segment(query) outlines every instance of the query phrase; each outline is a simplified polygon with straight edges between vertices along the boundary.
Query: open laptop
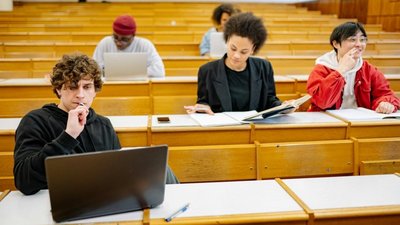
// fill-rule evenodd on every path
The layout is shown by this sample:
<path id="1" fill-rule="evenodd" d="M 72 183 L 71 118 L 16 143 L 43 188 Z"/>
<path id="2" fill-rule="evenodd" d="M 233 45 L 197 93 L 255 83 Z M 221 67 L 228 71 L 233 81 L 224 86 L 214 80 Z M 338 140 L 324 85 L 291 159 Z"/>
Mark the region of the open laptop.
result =
<path id="1" fill-rule="evenodd" d="M 104 53 L 104 72 L 105 80 L 110 81 L 116 81 L 137 80 L 144 80 L 148 79 L 147 72 L 147 63 L 148 53 L 134 53 L 116 52 L 114 53 Z"/>
<path id="2" fill-rule="evenodd" d="M 150 147 L 132 148 L 121 150 L 116 150 L 48 157 L 45 161 L 45 166 L 49 192 L 53 219 L 57 222 L 61 222 L 107 215 L 155 207 L 164 201 L 168 147 L 164 145 Z"/>
<path id="3" fill-rule="evenodd" d="M 225 41 L 223 37 L 223 32 L 214 32 L 210 34 L 210 57 L 215 58 L 219 58 L 223 56 L 227 51 L 227 49 Z"/>

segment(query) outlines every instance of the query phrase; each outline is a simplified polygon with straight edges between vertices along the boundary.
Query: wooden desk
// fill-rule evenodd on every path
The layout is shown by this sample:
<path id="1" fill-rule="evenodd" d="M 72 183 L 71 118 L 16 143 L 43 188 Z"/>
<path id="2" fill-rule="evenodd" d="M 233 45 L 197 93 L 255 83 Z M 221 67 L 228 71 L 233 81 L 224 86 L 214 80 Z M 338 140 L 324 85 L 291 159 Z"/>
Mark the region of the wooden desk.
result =
<path id="1" fill-rule="evenodd" d="M 396 224 L 400 223 L 400 176 L 393 175 L 358 176 L 342 177 L 320 178 L 297 179 L 283 180 L 284 184 L 300 199 L 302 200 L 315 216 L 314 224 L 370 224 L 372 220 L 374 224 Z"/>
<path id="2" fill-rule="evenodd" d="M 264 119 L 263 124 L 257 122 L 255 125 L 254 140 L 259 143 L 257 147 L 259 179 L 265 179 L 279 177 L 300 177 L 305 175 L 310 176 L 349 174 L 353 173 L 353 142 L 347 139 L 347 124 L 324 113 L 318 112 L 295 112 L 295 113 Z"/>
<path id="3" fill-rule="evenodd" d="M 165 196 L 164 202 L 159 206 L 150 210 L 150 224 L 257 224 L 301 224 L 305 225 L 308 219 L 307 214 L 303 212 L 302 208 L 288 195 L 282 187 L 274 181 L 243 181 L 241 182 L 228 182 L 172 185 L 166 185 Z M 0 215 L 2 219 L 6 224 L 27 223 L 34 225 L 39 224 L 53 224 L 48 191 L 43 190 L 32 196 L 25 196 L 21 193 L 17 191 L 10 192 L 0 203 Z M 97 223 L 116 224 L 123 221 L 130 224 L 142 224 L 143 211 L 137 211 L 76 221 L 73 222 L 78 224 Z M 166 223 L 163 219 L 188 202 L 190 203 L 189 209 L 177 217 L 170 223 Z M 21 216 L 21 212 L 24 212 L 24 216 Z"/>
<path id="4" fill-rule="evenodd" d="M 183 106 L 188 105 L 192 105 L 196 102 L 197 96 L 197 76 L 179 76 L 177 77 L 153 78 L 146 81 L 106 81 L 97 96 L 93 106 L 96 111 L 103 115 L 132 115 L 155 114 L 181 114 L 186 113 Z M 29 111 L 42 106 L 47 103 L 59 101 L 52 91 L 50 83 L 46 78 L 27 78 L 25 79 L 0 79 L 0 104 L 4 106 L 0 110 L 0 117 L 21 117 Z M 285 76 L 275 76 L 277 93 L 282 100 L 297 98 L 298 94 L 296 93 L 294 80 Z"/>
<path id="5" fill-rule="evenodd" d="M 149 145 L 148 134 L 148 116 L 108 116 L 117 134 L 120 141 L 121 146 L 126 147 L 146 146 Z"/>
<path id="6" fill-rule="evenodd" d="M 347 139 L 347 123 L 321 112 L 294 112 L 294 113 L 283 115 L 276 117 L 271 117 L 255 123 L 254 140 L 263 143 L 291 142 L 296 141 L 308 141 L 331 140 L 342 140 Z"/>
<path id="7" fill-rule="evenodd" d="M 359 176 L 295 179 L 207 183 L 166 185 L 164 202 L 159 206 L 150 210 L 150 224 L 167 224 L 163 219 L 187 203 L 191 203 L 189 209 L 174 219 L 172 224 L 304 224 L 371 224 L 371 221 L 381 224 L 398 224 L 400 220 L 400 198 L 398 190 L 400 189 L 400 178 L 396 175 L 376 175 L 374 176 Z M 10 192 L 0 203 L 0 216 L 6 224 L 26 223 L 33 224 L 53 224 L 48 191 L 43 190 L 34 195 L 25 196 L 18 191 Z M 85 224 L 89 223 L 116 224 L 120 222 L 132 224 L 142 224 L 143 211 L 137 211 L 76 221 L 74 223 Z"/>
<path id="8" fill-rule="evenodd" d="M 356 114 L 357 112 L 350 115 L 344 111 L 338 111 L 340 110 L 328 112 L 336 116 L 336 117 L 348 122 L 349 126 L 348 131 L 348 137 L 352 139 L 355 143 L 354 154 L 354 174 L 359 174 L 360 165 L 361 161 L 378 160 L 400 159 L 400 155 L 398 146 L 400 146 L 400 121 L 396 119 L 369 119 L 359 110 L 360 114 Z"/>
<path id="9" fill-rule="evenodd" d="M 14 159 L 13 155 L 15 143 L 15 131 L 21 119 L 19 118 L 10 118 L 8 119 L 0 119 L 0 144 L 1 142 L 0 149 L 0 190 L 10 189 L 15 190 L 13 173 Z"/>
<path id="10" fill-rule="evenodd" d="M 171 122 L 168 124 L 159 124 L 157 121 L 157 116 L 153 116 L 151 128 L 151 143 L 156 145 L 159 144 L 167 144 L 170 146 L 194 146 L 217 145 L 244 144 L 252 144 L 251 137 L 251 126 L 249 125 L 232 126 L 222 127 L 201 127 L 196 123 L 187 115 L 165 115 L 169 117 Z"/>

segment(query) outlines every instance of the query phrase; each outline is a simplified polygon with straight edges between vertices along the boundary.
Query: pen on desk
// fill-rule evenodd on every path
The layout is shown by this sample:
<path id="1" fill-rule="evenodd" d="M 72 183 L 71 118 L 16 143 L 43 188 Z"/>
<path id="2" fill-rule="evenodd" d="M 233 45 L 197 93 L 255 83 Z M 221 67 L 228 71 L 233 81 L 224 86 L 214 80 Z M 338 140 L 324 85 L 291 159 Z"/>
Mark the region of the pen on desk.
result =
<path id="1" fill-rule="evenodd" d="M 180 214 L 186 211 L 188 208 L 190 204 L 191 203 L 188 203 L 186 204 L 181 208 L 169 216 L 164 219 L 166 220 L 164 221 L 169 222 Z"/>

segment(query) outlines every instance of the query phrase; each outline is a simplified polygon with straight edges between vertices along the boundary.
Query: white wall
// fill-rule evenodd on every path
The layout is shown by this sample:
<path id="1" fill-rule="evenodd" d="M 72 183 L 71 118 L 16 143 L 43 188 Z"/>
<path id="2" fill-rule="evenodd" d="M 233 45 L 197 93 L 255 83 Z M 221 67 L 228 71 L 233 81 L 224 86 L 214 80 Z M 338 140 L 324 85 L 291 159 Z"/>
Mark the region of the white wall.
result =
<path id="1" fill-rule="evenodd" d="M 0 11 L 12 11 L 13 9 L 13 0 L 0 0 Z"/>

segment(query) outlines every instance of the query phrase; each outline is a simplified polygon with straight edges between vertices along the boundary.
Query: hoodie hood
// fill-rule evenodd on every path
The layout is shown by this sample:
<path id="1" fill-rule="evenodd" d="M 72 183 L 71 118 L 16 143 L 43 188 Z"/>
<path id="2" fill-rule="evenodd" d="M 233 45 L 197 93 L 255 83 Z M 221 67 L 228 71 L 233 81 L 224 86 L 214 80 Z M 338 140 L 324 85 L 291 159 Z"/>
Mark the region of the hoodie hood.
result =
<path id="1" fill-rule="evenodd" d="M 341 74 L 345 80 L 345 85 L 343 89 L 342 100 L 342 105 L 339 107 L 342 109 L 353 108 L 357 108 L 357 104 L 356 97 L 354 93 L 355 79 L 357 71 L 361 69 L 363 62 L 362 57 L 359 57 L 354 67 L 350 70 L 343 74 Z M 316 64 L 320 64 L 336 71 L 339 66 L 339 63 L 337 57 L 337 53 L 333 50 L 329 52 L 316 59 Z"/>
<path id="2" fill-rule="evenodd" d="M 44 109 L 48 111 L 55 117 L 61 120 L 62 121 L 67 121 L 68 119 L 68 113 L 59 108 L 58 108 L 57 104 L 53 103 L 49 104 L 47 104 L 42 107 Z M 87 117 L 86 125 L 91 123 L 97 118 L 97 114 L 95 112 L 92 108 L 89 108 L 89 114 Z"/>

